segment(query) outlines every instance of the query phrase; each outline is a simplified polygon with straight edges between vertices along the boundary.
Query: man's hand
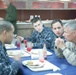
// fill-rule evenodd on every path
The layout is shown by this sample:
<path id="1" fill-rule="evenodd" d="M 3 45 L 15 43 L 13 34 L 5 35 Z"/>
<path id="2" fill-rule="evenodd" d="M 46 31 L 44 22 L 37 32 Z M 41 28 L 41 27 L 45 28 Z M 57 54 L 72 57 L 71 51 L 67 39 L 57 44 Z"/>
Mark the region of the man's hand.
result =
<path id="1" fill-rule="evenodd" d="M 14 59 L 18 61 L 20 61 L 21 56 L 20 53 L 18 54 L 13 56 L 13 60 Z"/>
<path id="2" fill-rule="evenodd" d="M 61 48 L 65 47 L 64 40 L 60 38 L 57 38 L 55 41 L 55 46 L 57 46 L 57 48 L 63 49 Z"/>
<path id="3" fill-rule="evenodd" d="M 15 37 L 21 41 L 24 40 L 24 37 L 20 36 Z"/>

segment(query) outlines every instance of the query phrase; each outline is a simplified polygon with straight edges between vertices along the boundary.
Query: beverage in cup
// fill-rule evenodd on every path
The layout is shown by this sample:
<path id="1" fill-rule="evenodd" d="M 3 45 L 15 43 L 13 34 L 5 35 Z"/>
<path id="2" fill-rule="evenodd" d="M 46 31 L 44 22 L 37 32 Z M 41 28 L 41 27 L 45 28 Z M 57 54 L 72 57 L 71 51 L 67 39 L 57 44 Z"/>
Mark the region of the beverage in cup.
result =
<path id="1" fill-rule="evenodd" d="M 27 51 L 30 52 L 32 48 L 32 42 L 29 42 L 28 40 L 27 45 Z"/>
<path id="2" fill-rule="evenodd" d="M 17 43 L 17 47 L 20 47 L 20 43 Z"/>
<path id="3" fill-rule="evenodd" d="M 18 38 L 17 40 L 17 44 L 16 42 L 18 48 L 19 47 L 20 47 L 21 42 Z"/>
<path id="4" fill-rule="evenodd" d="M 27 41 L 28 40 L 24 40 L 24 43 L 26 47 Z"/>
<path id="5" fill-rule="evenodd" d="M 27 40 L 24 40 L 25 45 L 27 42 Z"/>
<path id="6" fill-rule="evenodd" d="M 43 50 L 40 50 L 39 53 L 39 61 L 43 63 L 44 61 L 44 55 Z"/>

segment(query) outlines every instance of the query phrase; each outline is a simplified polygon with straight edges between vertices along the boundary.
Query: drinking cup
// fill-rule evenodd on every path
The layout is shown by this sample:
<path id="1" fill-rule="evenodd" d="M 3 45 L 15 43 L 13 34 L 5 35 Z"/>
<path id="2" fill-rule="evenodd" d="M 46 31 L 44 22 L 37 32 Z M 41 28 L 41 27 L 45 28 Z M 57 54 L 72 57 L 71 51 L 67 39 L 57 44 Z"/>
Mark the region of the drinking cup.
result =
<path id="1" fill-rule="evenodd" d="M 27 42 L 27 51 L 30 52 L 32 48 L 32 42 Z"/>
<path id="2" fill-rule="evenodd" d="M 44 61 L 44 57 L 43 50 L 39 50 L 39 61 L 43 63 Z"/>
<path id="3" fill-rule="evenodd" d="M 24 40 L 24 43 L 26 47 L 27 41 L 28 40 Z"/>

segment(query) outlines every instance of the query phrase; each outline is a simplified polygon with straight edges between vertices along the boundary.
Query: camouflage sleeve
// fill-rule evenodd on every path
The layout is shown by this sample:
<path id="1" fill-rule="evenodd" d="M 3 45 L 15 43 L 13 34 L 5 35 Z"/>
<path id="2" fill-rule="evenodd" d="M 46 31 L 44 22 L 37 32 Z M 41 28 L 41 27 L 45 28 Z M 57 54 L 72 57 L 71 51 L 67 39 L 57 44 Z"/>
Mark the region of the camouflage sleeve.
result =
<path id="1" fill-rule="evenodd" d="M 68 49 L 65 49 L 63 52 L 63 54 L 68 62 L 72 65 L 76 66 L 76 53 L 73 52 Z"/>
<path id="2" fill-rule="evenodd" d="M 3 62 L 1 63 L 0 61 L 0 75 L 16 75 L 17 72 L 19 67 L 17 66 L 19 66 L 17 61 L 13 61 L 12 63 L 7 63 Z"/>

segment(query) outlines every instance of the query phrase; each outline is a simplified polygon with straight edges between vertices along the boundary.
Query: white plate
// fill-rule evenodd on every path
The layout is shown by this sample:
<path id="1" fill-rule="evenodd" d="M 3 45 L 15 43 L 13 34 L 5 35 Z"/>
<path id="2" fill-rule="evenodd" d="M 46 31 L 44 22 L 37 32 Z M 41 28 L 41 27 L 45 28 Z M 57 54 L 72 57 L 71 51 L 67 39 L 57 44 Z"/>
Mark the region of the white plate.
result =
<path id="1" fill-rule="evenodd" d="M 33 68 L 37 69 L 35 68 L 40 68 L 44 66 L 44 64 L 40 62 L 38 61 L 40 60 L 29 60 L 27 61 L 23 61 L 22 63 L 23 65 L 28 67 L 29 68 L 35 69 Z"/>
<path id="2" fill-rule="evenodd" d="M 32 53 L 37 55 L 38 54 L 40 50 L 43 50 L 41 49 L 32 49 L 31 52 Z M 54 53 L 47 51 L 47 55 L 52 55 Z"/>
<path id="3" fill-rule="evenodd" d="M 14 48 L 13 49 L 18 47 L 13 44 L 5 44 L 6 49 L 10 49 Z"/>
<path id="4" fill-rule="evenodd" d="M 8 53 L 9 57 L 13 57 L 15 55 L 20 55 L 21 57 L 25 57 L 30 56 L 30 54 L 23 50 L 7 50 L 7 55 Z"/>
<path id="5" fill-rule="evenodd" d="M 14 50 L 7 50 L 7 54 L 10 56 L 14 56 L 15 55 L 20 54 L 20 51 Z"/>
<path id="6" fill-rule="evenodd" d="M 39 66 L 32 66 L 27 65 L 27 62 L 30 61 L 31 63 L 31 61 L 35 64 L 33 65 L 36 65 L 36 62 L 38 65 L 39 60 L 38 60 L 26 60 L 22 62 L 23 65 L 28 67 L 30 70 L 38 72 L 36 71 L 40 71 L 51 70 L 55 71 L 60 70 L 60 68 L 49 62 L 45 60 L 44 62 L 39 64 Z"/>

